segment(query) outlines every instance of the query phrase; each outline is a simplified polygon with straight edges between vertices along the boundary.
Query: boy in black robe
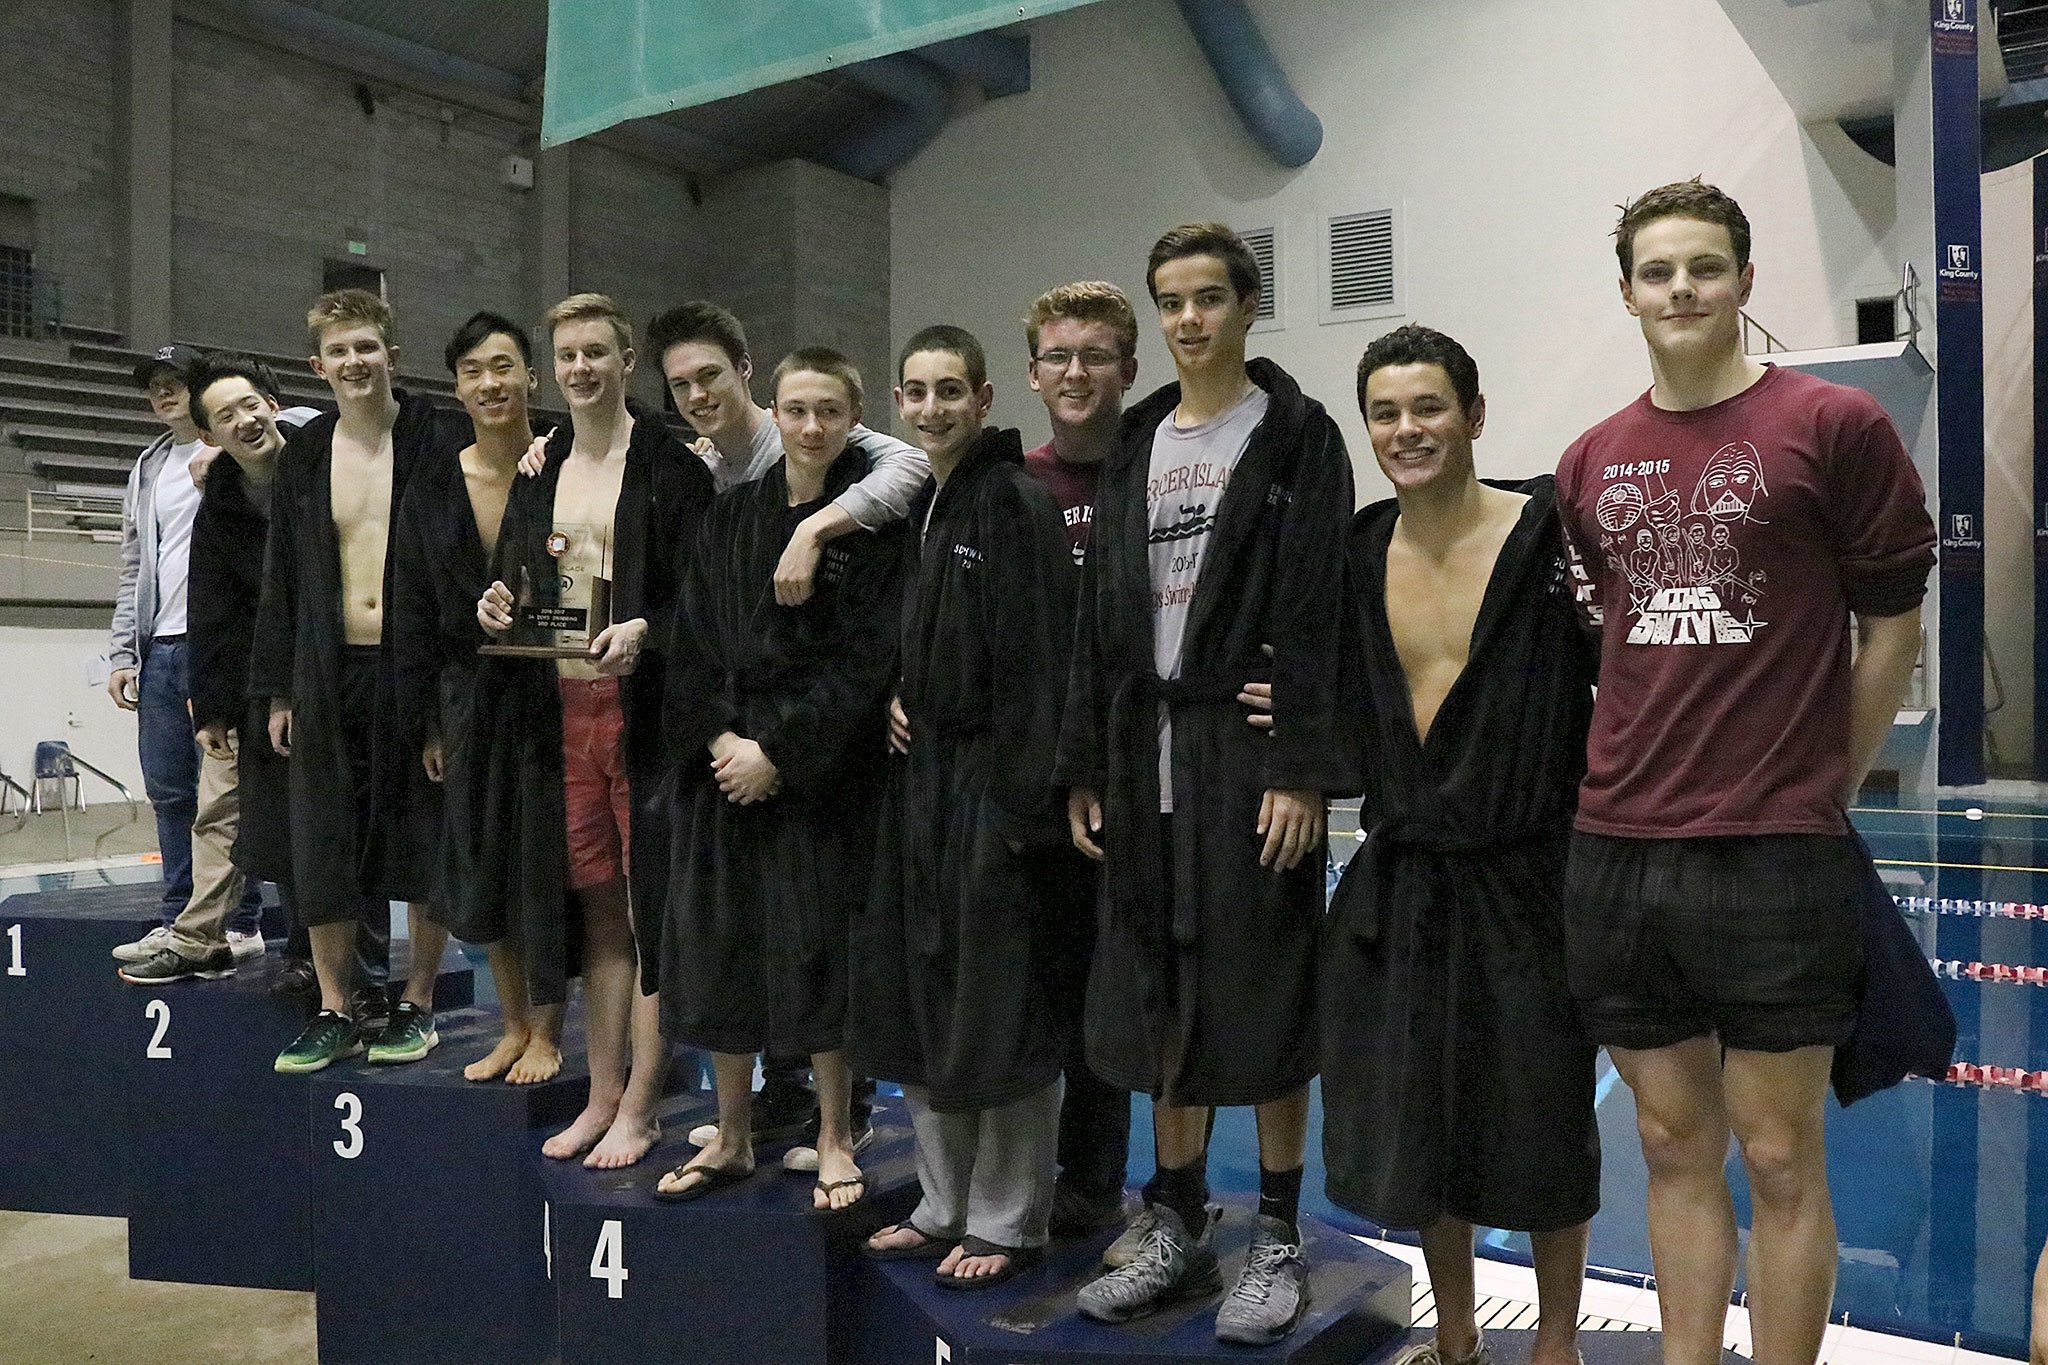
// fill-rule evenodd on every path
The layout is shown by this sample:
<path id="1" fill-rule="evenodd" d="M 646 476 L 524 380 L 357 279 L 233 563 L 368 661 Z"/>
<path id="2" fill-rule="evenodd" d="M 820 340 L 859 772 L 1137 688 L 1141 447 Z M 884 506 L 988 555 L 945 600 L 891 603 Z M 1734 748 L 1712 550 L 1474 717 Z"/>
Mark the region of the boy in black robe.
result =
<path id="1" fill-rule="evenodd" d="M 456 937 L 485 946 L 496 985 L 504 1033 L 489 1054 L 465 1068 L 466 1079 L 531 1084 L 550 1079 L 560 1068 L 561 1006 L 529 1006 L 525 962 L 515 933 L 502 915 L 481 912 L 471 860 L 475 738 L 472 731 L 479 646 L 485 642 L 474 605 L 486 586 L 511 483 L 531 439 L 527 404 L 537 382 L 525 329 L 501 315 L 482 311 L 464 323 L 447 345 L 444 356 L 476 437 L 453 458 L 436 462 L 415 476 L 401 506 L 393 618 L 400 714 L 408 725 L 409 742 L 428 778 L 443 787 L 442 827 L 431 869 L 431 916 Z"/>
<path id="2" fill-rule="evenodd" d="M 583 1113 L 543 1145 L 543 1154 L 562 1161 L 581 1154 L 591 1169 L 616 1169 L 638 1162 L 660 1137 L 655 1112 L 665 1067 L 655 969 L 668 868 L 661 713 L 664 662 L 681 566 L 713 493 L 712 476 L 659 419 L 628 407 L 624 386 L 635 362 L 631 325 L 605 295 L 585 293 L 565 298 L 548 313 L 555 379 L 568 400 L 575 429 L 550 438 L 540 474 L 516 480 L 508 498 L 489 587 L 477 605 L 479 623 L 494 637 L 511 628 L 520 568 L 552 565 L 575 548 L 568 527 L 606 547 L 598 570 L 609 568 L 608 624 L 594 634 L 584 659 L 489 659 L 478 690 L 491 706 L 487 767 L 473 786 L 477 914 L 511 917 L 527 958 L 529 992 L 535 1005 L 562 1002 L 572 966 L 570 896 L 579 931 L 591 1089 Z"/>
<path id="3" fill-rule="evenodd" d="M 1274 364 L 1243 358 L 1259 295 L 1258 263 L 1240 238 L 1221 224 L 1191 224 L 1169 231 L 1151 250 L 1147 282 L 1180 379 L 1128 411 L 1101 483 L 1085 578 L 1059 765 L 1075 845 L 1107 863 L 1104 913 L 1087 995 L 1088 1060 L 1101 1077 L 1153 1095 L 1158 1172 L 1145 1191 L 1151 1219 L 1138 1259 L 1083 1288 L 1079 1307 L 1094 1318 L 1121 1322 L 1215 1288 L 1219 1273 L 1209 1245 L 1205 1164 L 1211 1105 L 1257 1105 L 1261 1157 L 1260 1213 L 1246 1267 L 1216 1320 L 1220 1339 L 1255 1345 L 1289 1333 L 1306 1304 L 1306 1273 L 1295 1223 L 1306 1136 L 1309 1081 L 1318 1069 L 1314 1011 L 1326 794 L 1356 787 L 1336 734 L 1343 539 L 1352 507 L 1351 468 L 1334 421 Z M 1272 680 L 1278 721 L 1269 734 L 1249 727 L 1236 699 L 1246 681 Z"/>
<path id="4" fill-rule="evenodd" d="M 392 389 L 396 358 L 390 308 L 378 296 L 352 288 L 322 295 L 307 316 L 317 347 L 311 366 L 332 387 L 339 410 L 295 431 L 276 475 L 263 588 L 250 661 L 250 693 L 268 702 L 270 744 L 289 761 L 293 887 L 311 937 L 321 1010 L 275 1063 L 279 1072 L 308 1073 L 363 1050 L 369 1013 L 353 1000 L 356 922 L 384 919 L 391 899 L 424 900 L 427 840 L 438 824 L 435 795 L 397 720 L 394 656 L 384 618 L 396 569 L 387 545 L 406 486 L 415 471 L 451 454 L 460 420 L 436 411 L 429 400 Z M 432 920 L 411 916 L 412 960 L 405 994 L 371 1044 L 371 1061 L 400 1062 L 421 1059 L 439 1042 L 432 1020 L 432 991 L 447 934 Z"/>
<path id="5" fill-rule="evenodd" d="M 1018 434 L 981 425 L 993 398 L 979 342 L 959 328 L 935 325 L 914 335 L 899 358 L 896 403 L 930 458 L 934 482 L 911 511 L 921 544 L 902 615 L 897 695 L 905 720 L 890 767 L 871 896 L 855 930 L 852 1055 L 868 1075 L 902 1082 L 914 1124 L 923 1201 L 908 1220 L 876 1232 L 867 1249 L 878 1257 L 944 1256 L 936 1275 L 949 1288 L 979 1288 L 1006 1281 L 1038 1258 L 1048 1230 L 1067 1019 L 1055 1006 L 1058 962 L 1073 937 L 1032 873 L 1038 852 L 1066 839 L 1052 783 L 1071 596 L 1062 579 L 1069 556 L 1058 510 L 1024 465 Z"/>
<path id="6" fill-rule="evenodd" d="M 850 1078 L 843 1049 L 847 1000 L 847 935 L 865 892 L 873 837 L 857 814 L 874 809 L 883 707 L 890 681 L 905 532 L 900 523 L 835 539 L 824 550 L 811 594 L 800 604 L 778 604 L 764 588 L 803 522 L 869 471 L 870 453 L 848 439 L 861 414 L 861 377 L 844 355 L 811 347 L 784 358 L 770 383 L 784 454 L 760 477 L 721 493 L 706 516 L 686 576 L 669 670 L 666 742 L 679 755 L 672 871 L 660 965 L 665 1036 L 713 1051 L 719 1107 L 718 1135 L 656 1187 L 658 1197 L 684 1201 L 746 1177 L 754 1167 L 750 1087 L 755 1053 L 806 1058 L 819 1085 L 816 1207 L 847 1208 L 864 1193 L 850 1121 Z"/>
<path id="7" fill-rule="evenodd" d="M 1579 626 L 1565 565 L 1553 478 L 1482 484 L 1474 475 L 1472 449 L 1486 418 L 1476 365 L 1454 339 L 1410 325 L 1374 341 L 1358 364 L 1359 401 L 1376 457 L 1397 495 L 1357 513 L 1350 541 L 1353 658 L 1362 662 L 1362 695 L 1347 701 L 1364 749 L 1366 845 L 1348 866 L 1333 902 L 1322 961 L 1322 1083 L 1327 1189 L 1333 1201 L 1389 1227 L 1418 1229 L 1439 1311 L 1435 1338 L 1405 1353 L 1401 1365 L 1473 1365 L 1487 1358 L 1474 1313 L 1473 1224 L 1531 1232 L 1541 1314 L 1530 1358 L 1535 1365 L 1572 1365 L 1589 1219 L 1599 1206 L 1599 1148 L 1594 1106 L 1595 1050 L 1581 1029 L 1566 978 L 1561 883 L 1591 714 L 1596 651 Z"/>

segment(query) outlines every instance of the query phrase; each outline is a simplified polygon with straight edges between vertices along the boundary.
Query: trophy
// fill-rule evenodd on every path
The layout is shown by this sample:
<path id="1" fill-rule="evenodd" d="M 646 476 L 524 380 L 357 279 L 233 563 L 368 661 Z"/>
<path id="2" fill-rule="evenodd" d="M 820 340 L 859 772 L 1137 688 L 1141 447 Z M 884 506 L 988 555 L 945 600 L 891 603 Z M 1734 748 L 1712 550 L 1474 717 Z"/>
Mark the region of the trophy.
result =
<path id="1" fill-rule="evenodd" d="M 551 659 L 589 659 L 591 642 L 610 624 L 610 598 L 612 585 L 608 528 L 602 525 L 570 524 L 553 527 L 543 541 L 544 557 L 532 558 L 530 546 L 518 546 L 507 568 L 515 579 L 513 625 L 501 638 L 479 646 L 480 655 Z"/>

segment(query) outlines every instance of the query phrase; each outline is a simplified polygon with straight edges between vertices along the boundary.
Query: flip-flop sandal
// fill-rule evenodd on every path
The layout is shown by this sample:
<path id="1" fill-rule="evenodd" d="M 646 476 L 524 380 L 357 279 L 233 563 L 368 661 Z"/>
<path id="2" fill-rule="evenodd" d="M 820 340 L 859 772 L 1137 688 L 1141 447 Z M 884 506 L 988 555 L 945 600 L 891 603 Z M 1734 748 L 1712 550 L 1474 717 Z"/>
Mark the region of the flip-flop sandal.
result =
<path id="1" fill-rule="evenodd" d="M 846 1205 L 836 1208 L 832 1207 L 829 1202 L 831 1193 L 837 1190 L 857 1185 L 865 1187 L 867 1183 L 863 1175 L 844 1180 L 829 1182 L 822 1181 L 816 1182 L 814 1188 L 825 1194 L 828 1202 L 823 1208 L 813 1205 L 812 1212 L 821 1215 L 846 1213 L 859 1207 L 866 1197 L 867 1191 L 863 1188 L 861 1195 Z"/>
<path id="2" fill-rule="evenodd" d="M 956 1239 L 936 1237 L 919 1228 L 913 1223 L 905 1221 L 892 1224 L 877 1231 L 873 1236 L 906 1230 L 916 1234 L 920 1240 L 907 1245 L 883 1248 L 874 1247 L 871 1238 L 862 1243 L 862 1253 L 869 1258 L 879 1261 L 926 1259 L 941 1260 L 956 1244 Z"/>
<path id="3" fill-rule="evenodd" d="M 1000 1255 L 1007 1258 L 1004 1267 L 992 1274 L 973 1277 L 959 1277 L 947 1272 L 934 1271 L 934 1280 L 937 1285 L 948 1290 L 971 1291 L 994 1287 L 1016 1277 L 1037 1264 L 1041 1256 L 1041 1249 L 1002 1246 L 971 1235 L 962 1238 L 960 1244 L 964 1256 L 984 1257 Z"/>
<path id="4" fill-rule="evenodd" d="M 663 1190 L 657 1182 L 652 1195 L 657 1201 L 671 1203 L 691 1202 L 718 1189 L 744 1182 L 753 1175 L 754 1169 L 729 1166 L 686 1163 L 667 1173 L 678 1178 L 694 1172 L 704 1177 L 694 1184 L 680 1190 Z"/>

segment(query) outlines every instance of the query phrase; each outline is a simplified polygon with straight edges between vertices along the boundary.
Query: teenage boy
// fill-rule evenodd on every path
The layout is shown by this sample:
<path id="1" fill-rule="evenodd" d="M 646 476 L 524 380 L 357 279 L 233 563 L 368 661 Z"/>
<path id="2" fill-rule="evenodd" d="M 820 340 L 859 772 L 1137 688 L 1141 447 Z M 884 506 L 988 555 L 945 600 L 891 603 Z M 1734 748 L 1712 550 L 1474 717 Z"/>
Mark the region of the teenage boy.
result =
<path id="1" fill-rule="evenodd" d="M 1403 1355 L 1400 1365 L 1482 1365 L 1491 1358 L 1475 1319 L 1473 1225 L 1531 1233 L 1540 1307 L 1532 1365 L 1577 1365 L 1576 1328 L 1589 1221 L 1599 1202 L 1599 1149 L 1594 1107 L 1594 1048 L 1585 1040 L 1566 981 L 1560 882 L 1584 759 L 1597 658 L 1578 621 L 1566 574 L 1552 478 L 1481 483 L 1472 456 L 1487 416 L 1476 364 L 1454 338 L 1411 324 L 1373 341 L 1357 366 L 1359 403 L 1376 459 L 1396 494 L 1354 517 L 1348 561 L 1354 652 L 1364 695 L 1346 699 L 1362 743 L 1367 841 L 1338 886 L 1323 947 L 1322 1086 L 1327 1189 L 1332 1200 L 1385 1226 L 1418 1230 L 1439 1312 L 1435 1336 Z"/>
<path id="2" fill-rule="evenodd" d="M 517 482 L 508 496 L 490 585 L 476 606 L 479 623 L 493 637 L 511 629 L 522 567 L 609 578 L 608 623 L 592 636 L 587 657 L 547 661 L 494 659 L 481 676 L 493 738 L 476 830 L 479 896 L 499 898 L 482 910 L 516 917 L 535 1004 L 562 1002 L 569 958 L 564 897 L 573 894 L 581 913 L 585 1021 L 591 1086 L 585 1110 L 543 1145 L 543 1154 L 562 1161 L 582 1154 L 589 1169 L 614 1169 L 637 1163 L 660 1137 L 655 1111 L 665 1069 L 655 971 L 668 868 L 667 812 L 657 793 L 664 767 L 661 727 L 663 672 L 678 578 L 714 490 L 710 474 L 659 420 L 629 410 L 624 388 L 635 363 L 631 325 L 608 296 L 583 292 L 556 304 L 546 316 L 556 381 L 569 404 L 574 430 L 551 437 L 540 474 Z"/>
<path id="3" fill-rule="evenodd" d="M 260 599 L 271 485 L 286 438 L 280 424 L 318 415 L 313 409 L 280 410 L 276 380 L 267 367 L 245 356 L 210 353 L 194 361 L 186 374 L 192 419 L 204 438 L 216 441 L 229 458 L 212 465 L 191 526 L 187 602 L 187 663 L 191 718 L 202 752 L 193 834 L 200 847 L 230 847 L 233 857 L 218 876 L 197 877 L 193 896 L 170 927 L 167 943 L 147 960 L 123 964 L 118 975 L 136 985 L 158 985 L 191 978 L 217 979 L 235 972 L 234 936 L 224 930 L 231 908 L 254 897 L 249 874 L 279 880 L 289 914 L 288 800 L 283 761 L 268 748 L 266 715 L 249 700 L 246 687 L 253 623 Z M 287 949 L 287 959 L 307 957 L 303 945 Z M 304 933 L 294 917 L 294 939 Z"/>
<path id="4" fill-rule="evenodd" d="M 681 304 L 656 317 L 648 328 L 648 346 L 658 359 L 673 400 L 699 438 L 694 444 L 721 492 L 762 477 L 784 454 L 783 438 L 771 411 L 754 403 L 750 389 L 753 370 L 746 334 L 737 316 L 714 302 L 698 300 Z M 869 454 L 868 467 L 854 483 L 801 521 L 773 567 L 777 605 L 794 607 L 808 598 L 823 548 L 836 538 L 899 523 L 929 475 L 924 451 L 857 423 L 849 439 Z M 804 1079 L 804 1057 L 764 1056 L 762 1089 L 751 1100 L 755 1140 L 765 1143 L 798 1136 L 801 1143 L 783 1157 L 792 1170 L 814 1168 L 815 1152 L 804 1135 L 819 1126 L 816 1100 Z M 866 1132 L 873 1083 L 856 1079 L 852 1102 L 855 1133 Z M 700 1147 L 714 1136 L 717 1125 L 702 1125 L 689 1136 Z"/>
<path id="5" fill-rule="evenodd" d="M 1080 1310 L 1097 1319 L 1123 1322 L 1218 1284 L 1207 1213 L 1206 1152 L 1211 1105 L 1256 1105 L 1261 1165 L 1260 1211 L 1246 1265 L 1216 1319 L 1219 1339 L 1268 1343 L 1291 1331 L 1306 1302 L 1306 1273 L 1296 1223 L 1311 1079 L 1319 1065 L 1315 1026 L 1316 940 L 1322 917 L 1325 794 L 1354 787 L 1336 732 L 1344 540 L 1352 508 L 1351 470 L 1336 423 L 1276 365 L 1243 354 L 1260 293 L 1256 258 L 1224 225 L 1188 224 L 1166 233 L 1151 250 L 1146 279 L 1179 378 L 1126 413 L 1099 487 L 1059 761 L 1075 845 L 1106 864 L 1105 908 L 1087 997 L 1087 1059 L 1102 1078 L 1153 1095 L 1158 1171 L 1144 1192 L 1153 1219 L 1137 1259 L 1082 1288 Z M 1247 680 L 1271 680 L 1277 717 L 1270 732 L 1248 726 L 1236 699 Z"/>
<path id="6" fill-rule="evenodd" d="M 1864 961 L 1856 908 L 1858 878 L 1869 875 L 1843 814 L 1889 730 L 1919 650 L 1919 607 L 1936 540 L 1918 475 L 1883 409 L 1867 394 L 1752 360 L 1741 351 L 1740 311 L 1753 285 L 1749 223 L 1733 199 L 1696 180 L 1655 189 L 1625 208 L 1615 233 L 1623 304 L 1639 321 L 1651 358 L 1652 388 L 1573 443 L 1558 468 L 1558 498 L 1591 618 L 1601 623 L 1600 682 L 1566 883 L 1570 984 L 1588 1031 L 1633 1090 L 1650 1185 L 1649 1219 L 1667 1361 L 1695 1365 L 1717 1359 L 1735 1270 L 1736 1226 L 1724 1171 L 1731 1130 L 1740 1145 L 1754 1205 L 1747 1282 L 1757 1359 L 1783 1365 L 1815 1360 L 1831 1299 L 1837 1251 L 1825 1167 L 1823 1108 L 1835 1049 L 1851 1036 Z M 1629 563 L 1644 528 L 1662 545 L 1685 545 L 1708 528 L 1716 582 L 1699 584 L 1663 554 Z"/>
<path id="7" fill-rule="evenodd" d="M 163 884 L 159 926 L 136 941 L 116 946 L 112 956 L 123 963 L 142 963 L 172 944 L 171 926 L 192 899 L 196 878 L 203 901 L 229 896 L 228 941 L 239 959 L 262 955 L 258 896 L 236 876 L 231 858 L 232 828 L 206 818 L 194 838 L 200 803 L 201 751 L 193 736 L 188 679 L 188 575 L 192 529 L 202 493 L 193 478 L 195 459 L 213 453 L 193 415 L 185 371 L 201 357 L 194 348 L 167 344 L 134 366 L 134 380 L 147 394 L 154 417 L 168 429 L 141 452 L 128 479 L 123 506 L 122 568 L 110 638 L 108 692 L 118 707 L 138 712 L 139 753 L 162 856 Z"/>
<path id="8" fill-rule="evenodd" d="M 901 619 L 897 697 L 908 720 L 908 750 L 891 758 L 871 897 L 856 929 L 851 1050 L 867 1075 L 901 1081 L 912 1119 L 923 1200 L 907 1220 L 874 1233 L 866 1247 L 877 1258 L 942 1257 L 935 1276 L 948 1289 L 979 1289 L 1009 1280 L 1038 1259 L 1047 1236 L 1067 1029 L 1052 987 L 1075 930 L 1057 919 L 1062 907 L 1045 899 L 1032 868 L 1066 837 L 1051 780 L 1069 630 L 1069 555 L 1053 501 L 1023 467 L 1018 433 L 983 427 L 993 397 L 982 347 L 964 330 L 942 324 L 918 331 L 899 356 L 896 404 L 928 454 L 934 482 L 911 512 L 922 537 Z"/>
<path id="9" fill-rule="evenodd" d="M 357 924 L 367 921 L 387 938 L 390 899 L 421 900 L 425 852 L 419 845 L 438 825 L 434 795 L 398 720 L 394 652 L 388 647 L 385 614 L 395 572 L 387 542 L 412 473 L 434 460 L 451 458 L 457 426 L 421 397 L 393 389 L 397 353 L 389 305 L 367 290 L 345 289 L 320 296 L 306 317 L 316 348 L 310 366 L 332 389 L 338 408 L 297 430 L 276 470 L 262 594 L 252 645 L 249 692 L 267 701 L 270 746 L 289 760 L 292 886 L 311 939 L 320 1010 L 275 1062 L 279 1072 L 310 1073 L 363 1050 L 382 992 L 355 998 Z M 370 1040 L 370 1060 L 394 1063 L 422 1059 L 437 1043 L 431 1000 L 447 933 L 424 914 L 410 915 L 411 966 L 403 997 Z"/>
<path id="10" fill-rule="evenodd" d="M 667 743 L 698 761 L 679 764 L 672 884 L 662 944 L 664 1035 L 713 1053 L 719 1113 L 718 1133 L 690 1162 L 661 1179 L 657 1199 L 691 1200 L 753 1173 L 751 1080 L 756 1052 L 806 1058 L 818 1083 L 820 1128 L 814 1205 L 821 1210 L 848 1208 L 866 1192 L 855 1150 L 844 1039 L 848 998 L 848 934 L 866 893 L 874 833 L 848 814 L 875 808 L 883 710 L 891 680 L 904 554 L 902 525 L 841 538 L 826 550 L 812 595 L 800 606 L 767 606 L 763 589 L 795 528 L 868 471 L 868 453 L 848 438 L 862 411 L 860 374 L 843 354 L 804 347 L 778 364 L 770 388 L 786 454 L 762 477 L 721 493 L 706 516 L 685 580 L 667 686 Z"/>
<path id="11" fill-rule="evenodd" d="M 1058 286 L 1036 299 L 1024 319 L 1028 350 L 1027 381 L 1045 403 L 1052 439 L 1024 454 L 1026 468 L 1041 481 L 1060 511 L 1076 571 L 1084 564 L 1101 469 L 1114 443 L 1124 397 L 1136 377 L 1137 323 L 1129 299 L 1113 283 L 1087 280 Z M 1055 1237 L 1084 1237 L 1117 1221 L 1121 1215 L 1130 1126 L 1130 1092 L 1097 1078 L 1086 1064 L 1084 1031 L 1075 1027 L 1065 1067 L 1056 1186 L 1050 1228 Z M 1094 951 L 1099 871 L 1074 848 L 1050 852 L 1041 867 L 1046 893 L 1068 903 L 1061 920 L 1073 924 L 1075 936 L 1065 975 L 1061 1008 L 1076 1021 L 1084 1014 L 1086 979 Z"/>
<path id="12" fill-rule="evenodd" d="M 529 338 L 518 324 L 494 312 L 478 312 L 459 327 L 443 354 L 475 437 L 451 459 L 433 461 L 413 477 L 401 506 L 392 615 L 399 711 L 409 725 L 407 748 L 444 793 L 428 902 L 435 920 L 459 939 L 484 944 L 497 988 L 503 1033 L 491 1051 L 463 1071 L 468 1080 L 530 1084 L 549 1079 L 560 1069 L 561 1006 L 529 1006 L 525 960 L 515 928 L 478 898 L 470 857 L 474 841 L 475 736 L 478 648 L 485 643 L 474 606 L 491 576 L 489 567 L 518 463 L 532 438 L 527 406 L 537 383 Z"/>

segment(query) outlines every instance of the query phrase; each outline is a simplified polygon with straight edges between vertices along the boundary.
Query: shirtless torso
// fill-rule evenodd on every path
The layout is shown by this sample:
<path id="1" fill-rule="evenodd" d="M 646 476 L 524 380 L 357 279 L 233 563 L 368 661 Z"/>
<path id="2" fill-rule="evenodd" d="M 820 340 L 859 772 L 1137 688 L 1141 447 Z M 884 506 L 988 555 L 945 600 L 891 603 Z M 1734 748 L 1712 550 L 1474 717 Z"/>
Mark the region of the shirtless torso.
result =
<path id="1" fill-rule="evenodd" d="M 572 544 L 561 563 L 564 573 L 595 572 L 608 579 L 612 572 L 612 545 L 617 506 L 621 491 L 632 424 L 631 418 L 620 423 L 609 450 L 593 453 L 573 446 L 563 465 L 554 501 L 554 525 L 589 527 L 595 534 L 594 539 Z M 580 659 L 564 659 L 557 666 L 562 677 L 591 679 L 600 676 L 593 663 Z"/>
<path id="2" fill-rule="evenodd" d="M 484 458 L 478 446 L 470 445 L 460 452 L 459 458 L 471 507 L 487 562 L 494 556 L 499 533 L 513 480 L 517 477 L 517 463 L 500 467 Z"/>
<path id="3" fill-rule="evenodd" d="M 383 642 L 384 570 L 389 538 L 394 465 L 392 429 L 387 425 L 375 443 L 337 428 L 332 444 L 330 495 L 340 550 L 343 631 L 347 644 L 375 646 Z"/>
<path id="4" fill-rule="evenodd" d="M 1418 739 L 1425 739 L 1441 706 L 1468 662 L 1474 627 L 1498 556 L 1528 500 L 1527 496 L 1481 485 L 1480 515 L 1455 534 L 1441 550 L 1421 546 L 1408 538 L 1405 515 L 1395 526 L 1386 557 L 1385 605 L 1392 637 L 1407 682 Z"/>

